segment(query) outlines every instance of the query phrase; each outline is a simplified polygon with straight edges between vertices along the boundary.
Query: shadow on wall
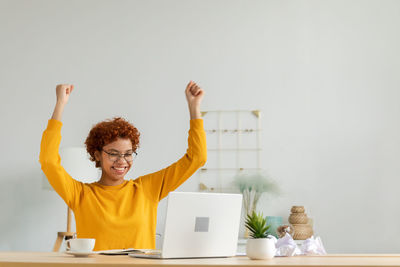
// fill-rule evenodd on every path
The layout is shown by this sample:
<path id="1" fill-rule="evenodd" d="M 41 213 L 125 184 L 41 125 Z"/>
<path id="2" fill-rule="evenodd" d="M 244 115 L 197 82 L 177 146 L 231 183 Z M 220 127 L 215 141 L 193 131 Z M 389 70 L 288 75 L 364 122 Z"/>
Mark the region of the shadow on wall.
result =
<path id="1" fill-rule="evenodd" d="M 66 214 L 67 207 L 63 201 L 55 191 L 44 190 L 42 187 L 42 173 L 39 168 L 28 172 L 22 172 L 22 170 L 5 170 L 4 173 L 15 173 L 4 177 L 0 181 L 0 212 L 2 215 L 0 222 L 0 250 L 7 251 L 14 250 L 23 251 L 51 251 L 58 231 L 64 231 L 66 227 Z"/>

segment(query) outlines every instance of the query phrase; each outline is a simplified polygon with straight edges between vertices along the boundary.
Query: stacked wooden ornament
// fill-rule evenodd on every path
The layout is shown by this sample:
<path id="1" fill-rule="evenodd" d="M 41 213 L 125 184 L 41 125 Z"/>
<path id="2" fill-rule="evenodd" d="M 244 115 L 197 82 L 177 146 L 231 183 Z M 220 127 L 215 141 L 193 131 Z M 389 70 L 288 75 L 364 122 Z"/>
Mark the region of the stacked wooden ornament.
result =
<path id="1" fill-rule="evenodd" d="M 293 206 L 291 209 L 291 213 L 289 217 L 289 222 L 292 226 L 294 230 L 293 239 L 296 240 L 304 240 L 311 237 L 313 234 L 313 230 L 306 213 L 305 212 L 304 206 Z"/>

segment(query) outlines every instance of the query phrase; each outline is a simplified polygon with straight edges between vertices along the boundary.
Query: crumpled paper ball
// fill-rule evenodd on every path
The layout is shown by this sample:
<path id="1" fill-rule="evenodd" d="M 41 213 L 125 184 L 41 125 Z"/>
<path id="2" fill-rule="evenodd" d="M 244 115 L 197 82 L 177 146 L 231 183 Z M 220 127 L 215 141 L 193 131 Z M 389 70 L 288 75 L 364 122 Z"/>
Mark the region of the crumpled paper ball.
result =
<path id="1" fill-rule="evenodd" d="M 276 245 L 276 256 L 290 256 L 299 255 L 302 253 L 301 252 L 297 246 L 297 245 L 293 239 L 290 234 L 286 233 L 284 237 L 278 239 L 275 245 Z"/>
<path id="2" fill-rule="evenodd" d="M 310 238 L 306 239 L 303 243 L 301 247 L 301 253 L 304 255 L 325 255 L 327 254 L 325 250 L 320 237 L 318 237 L 314 238 L 313 236 Z"/>
<path id="3" fill-rule="evenodd" d="M 313 237 L 306 239 L 303 243 L 300 248 L 297 245 L 290 234 L 286 233 L 284 236 L 276 240 L 275 247 L 276 245 L 276 252 L 275 256 L 284 256 L 307 255 L 325 255 L 327 254 L 325 250 L 320 237 Z"/>

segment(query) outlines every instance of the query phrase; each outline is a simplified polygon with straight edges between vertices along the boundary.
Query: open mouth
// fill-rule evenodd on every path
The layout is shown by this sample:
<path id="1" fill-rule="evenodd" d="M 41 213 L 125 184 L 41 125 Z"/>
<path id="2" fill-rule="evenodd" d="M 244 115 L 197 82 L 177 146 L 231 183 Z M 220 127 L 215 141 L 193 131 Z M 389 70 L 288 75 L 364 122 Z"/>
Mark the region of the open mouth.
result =
<path id="1" fill-rule="evenodd" d="M 125 172 L 128 168 L 127 166 L 123 167 L 114 167 L 113 165 L 112 169 L 113 169 L 115 173 L 120 174 L 126 173 Z"/>

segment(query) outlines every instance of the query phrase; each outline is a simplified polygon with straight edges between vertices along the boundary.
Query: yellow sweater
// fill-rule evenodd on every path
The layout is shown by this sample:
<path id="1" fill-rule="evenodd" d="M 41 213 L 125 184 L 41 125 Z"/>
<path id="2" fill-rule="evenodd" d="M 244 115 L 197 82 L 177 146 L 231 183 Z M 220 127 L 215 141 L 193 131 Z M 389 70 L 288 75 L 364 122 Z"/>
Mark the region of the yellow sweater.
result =
<path id="1" fill-rule="evenodd" d="M 176 162 L 168 167 L 157 172 L 142 176 L 134 180 L 126 180 L 119 186 L 105 186 L 98 183 L 87 184 L 74 180 L 61 165 L 58 152 L 61 139 L 61 129 L 62 125 L 61 121 L 50 119 L 42 137 L 39 162 L 51 185 L 73 211 L 75 216 L 77 234 L 78 238 L 96 238 L 95 250 L 119 249 L 128 248 L 136 248 L 140 249 L 155 248 L 155 239 L 158 202 L 178 187 L 186 180 L 200 167 L 204 165 L 207 156 L 205 132 L 202 119 L 191 120 L 188 141 L 188 148 L 186 154 Z"/>

